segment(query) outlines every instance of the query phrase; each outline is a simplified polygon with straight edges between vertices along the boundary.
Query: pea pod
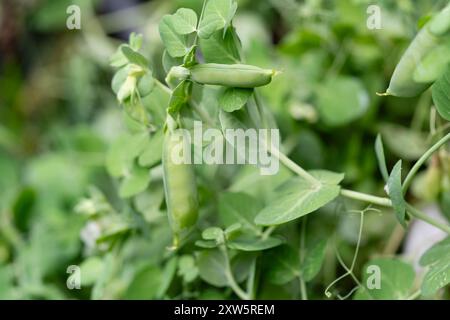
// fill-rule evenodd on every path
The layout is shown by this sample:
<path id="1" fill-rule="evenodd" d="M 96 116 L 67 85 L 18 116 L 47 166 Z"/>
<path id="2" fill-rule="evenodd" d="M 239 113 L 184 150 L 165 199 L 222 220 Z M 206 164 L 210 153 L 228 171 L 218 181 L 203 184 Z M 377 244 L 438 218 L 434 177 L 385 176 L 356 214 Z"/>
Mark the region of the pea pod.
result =
<path id="1" fill-rule="evenodd" d="M 173 158 L 174 149 L 179 147 L 179 141 L 173 138 L 171 130 L 167 129 L 165 135 L 162 158 L 163 170 L 163 178 L 166 202 L 169 220 L 172 229 L 175 235 L 174 240 L 174 246 L 177 247 L 178 237 L 179 233 L 195 225 L 198 217 L 198 199 L 195 178 L 195 174 L 192 165 L 183 163 L 179 164 Z"/>
<path id="2" fill-rule="evenodd" d="M 217 85 L 229 87 L 248 88 L 252 88 L 266 85 L 270 83 L 275 72 L 272 70 L 262 69 L 256 66 L 240 64 L 223 64 L 208 63 L 204 64 L 199 64 L 194 66 L 190 69 L 191 73 L 191 79 L 197 83 L 211 85 Z"/>
<path id="3" fill-rule="evenodd" d="M 434 34 L 439 36 L 443 35 L 449 31 L 450 29 L 450 2 L 436 17 L 431 20 L 429 27 L 430 32 Z"/>
<path id="4" fill-rule="evenodd" d="M 420 64 L 426 55 L 435 49 L 442 42 L 442 38 L 448 30 L 450 24 L 448 21 L 450 13 L 450 4 L 434 17 L 426 24 L 422 28 L 413 40 L 401 58 L 400 62 L 397 65 L 391 78 L 389 86 L 384 95 L 392 95 L 402 97 L 410 97 L 417 96 L 429 87 L 432 82 L 418 82 L 414 80 L 414 74 L 420 72 Z"/>
<path id="5" fill-rule="evenodd" d="M 400 62 L 397 65 L 391 78 L 390 83 L 385 95 L 392 95 L 402 97 L 411 97 L 416 96 L 428 88 L 431 83 L 422 83 L 414 81 L 414 73 L 421 60 L 432 50 L 438 45 L 439 41 L 438 37 L 432 34 L 426 24 L 416 36 L 401 58 Z"/>

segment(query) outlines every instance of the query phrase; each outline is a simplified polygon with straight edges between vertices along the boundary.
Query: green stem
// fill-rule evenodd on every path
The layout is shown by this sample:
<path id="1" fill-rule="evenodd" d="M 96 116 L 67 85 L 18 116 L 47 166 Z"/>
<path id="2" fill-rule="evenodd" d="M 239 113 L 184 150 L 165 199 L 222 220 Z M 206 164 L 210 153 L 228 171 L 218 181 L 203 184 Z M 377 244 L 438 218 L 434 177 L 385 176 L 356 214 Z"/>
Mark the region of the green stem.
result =
<path id="1" fill-rule="evenodd" d="M 226 269 L 225 271 L 229 286 L 234 291 L 237 296 L 243 300 L 250 300 L 250 296 L 243 290 L 240 287 L 236 281 L 232 272 L 230 261 L 226 247 L 224 245 L 220 247 L 226 259 Z"/>
<path id="2" fill-rule="evenodd" d="M 444 224 L 431 218 L 431 217 L 422 212 L 409 204 L 406 205 L 406 209 L 410 214 L 410 215 L 416 218 L 426 222 L 445 232 L 450 235 L 450 226 Z"/>
<path id="3" fill-rule="evenodd" d="M 421 290 L 419 289 L 408 297 L 407 296 L 406 300 L 414 300 L 420 296 L 421 294 Z"/>
<path id="4" fill-rule="evenodd" d="M 255 289 L 256 280 L 255 282 L 257 270 L 257 261 L 258 257 L 255 257 L 250 268 L 250 273 L 247 282 L 247 294 L 250 300 L 251 300 L 255 299 Z"/>
<path id="5" fill-rule="evenodd" d="M 307 292 L 306 287 L 305 281 L 304 281 L 302 276 L 300 276 L 298 277 L 299 281 L 301 295 L 301 299 L 304 300 L 308 300 Z"/>
<path id="6" fill-rule="evenodd" d="M 159 87 L 164 91 L 170 95 L 172 94 L 172 90 L 168 87 L 159 81 L 160 80 L 154 79 L 156 85 Z"/>
<path id="7" fill-rule="evenodd" d="M 351 199 L 358 200 L 386 207 L 393 207 L 390 199 L 382 197 L 378 197 L 358 192 L 350 190 L 342 189 L 341 191 L 341 195 Z M 436 227 L 449 234 L 450 234 L 450 226 L 441 223 L 433 219 L 419 210 L 415 208 L 411 205 L 407 203 L 407 210 L 410 214 L 412 216 L 418 219 L 426 222 Z"/>
<path id="8" fill-rule="evenodd" d="M 402 189 L 404 194 L 407 191 L 411 183 L 413 178 L 418 171 L 421 166 L 425 163 L 432 154 L 448 141 L 450 140 L 450 133 L 447 134 L 447 135 L 442 138 L 427 151 L 422 156 L 414 165 L 409 172 L 407 176 L 404 181 Z"/>
<path id="9" fill-rule="evenodd" d="M 380 197 L 367 194 L 350 190 L 345 189 L 341 189 L 341 195 L 348 198 L 362 201 L 386 207 L 392 207 L 392 203 L 390 199 L 385 197 Z"/>
<path id="10" fill-rule="evenodd" d="M 304 259 L 305 244 L 306 228 L 307 221 L 307 217 L 306 215 L 303 219 L 301 227 L 300 244 L 300 261 L 301 265 L 303 265 Z M 300 287 L 301 295 L 302 300 L 308 300 L 306 285 L 302 274 L 300 274 L 298 278 L 299 278 Z"/>
<path id="11" fill-rule="evenodd" d="M 279 159 L 279 161 L 285 165 L 288 168 L 301 177 L 308 181 L 314 186 L 320 186 L 321 182 L 314 177 L 297 164 L 276 148 L 274 146 L 270 146 L 268 151 L 274 156 Z"/>
<path id="12" fill-rule="evenodd" d="M 262 233 L 261 238 L 263 239 L 267 239 L 272 233 L 276 228 L 278 226 L 271 226 L 269 227 Z"/>

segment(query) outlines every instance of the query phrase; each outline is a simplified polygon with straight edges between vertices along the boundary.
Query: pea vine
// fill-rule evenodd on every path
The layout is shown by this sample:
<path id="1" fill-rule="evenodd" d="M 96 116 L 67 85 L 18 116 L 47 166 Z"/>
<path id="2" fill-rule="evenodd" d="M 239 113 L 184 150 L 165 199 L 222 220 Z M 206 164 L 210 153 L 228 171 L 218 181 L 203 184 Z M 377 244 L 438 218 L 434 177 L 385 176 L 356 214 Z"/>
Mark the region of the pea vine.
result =
<path id="1" fill-rule="evenodd" d="M 125 118 L 131 133 L 120 142 L 127 150 L 112 149 L 108 164 L 108 172 L 121 179 L 119 193 L 124 198 L 134 197 L 149 187 L 150 180 L 162 175 L 164 179 L 166 206 L 174 236 L 172 251 L 168 251 L 167 273 L 173 272 L 172 260 L 183 254 L 185 248 L 195 246 L 198 252 L 194 261 L 186 257 L 179 261 L 186 292 L 189 291 L 190 275 L 195 263 L 203 280 L 215 287 L 227 287 L 240 299 L 256 299 L 261 259 L 271 260 L 271 270 L 267 271 L 279 285 L 297 278 L 301 299 L 308 299 L 307 283 L 317 275 L 326 256 L 327 241 L 306 244 L 307 218 L 309 214 L 346 199 L 370 205 L 367 209 L 359 211 L 360 223 L 355 252 L 349 268 L 335 247 L 336 259 L 346 272 L 332 281 L 325 291 L 326 297 L 332 297 L 331 289 L 338 281 L 350 275 L 357 286 L 344 296 L 336 294 L 338 298 L 345 299 L 354 294 L 360 298 L 383 299 L 383 291 L 372 292 L 366 285 L 365 279 L 359 280 L 354 273 L 363 231 L 364 216 L 376 206 L 387 208 L 393 212 L 399 224 L 405 228 L 415 219 L 424 221 L 450 235 L 450 225 L 435 219 L 420 210 L 406 196 L 422 165 L 444 150 L 450 139 L 447 123 L 434 134 L 434 142 L 405 175 L 401 159 L 388 171 L 383 143 L 380 134 L 375 141 L 375 152 L 381 174 L 385 182 L 385 197 L 343 188 L 344 174 L 323 170 L 306 170 L 283 152 L 284 146 L 277 148 L 266 140 L 267 151 L 291 172 L 274 191 L 274 196 L 262 207 L 251 197 L 241 192 L 229 192 L 220 197 L 219 217 L 223 224 L 217 224 L 217 218 L 202 219 L 208 209 L 196 192 L 195 174 L 198 181 L 212 178 L 192 165 L 178 167 L 164 160 L 164 149 L 168 146 L 167 137 L 178 128 L 192 129 L 194 120 L 200 121 L 209 128 L 216 128 L 224 132 L 228 129 L 278 128 L 267 102 L 258 90 L 284 76 L 273 70 L 245 64 L 243 50 L 233 22 L 238 5 L 232 0 L 210 0 L 204 2 L 199 18 L 192 9 L 181 8 L 171 15 L 164 16 L 159 25 L 159 33 L 165 49 L 162 59 L 165 75 L 154 74 L 151 62 L 140 52 L 143 41 L 142 36 L 132 33 L 128 44 L 122 44 L 112 58 L 111 65 L 118 68 L 112 81 L 112 87 L 125 112 Z M 432 85 L 433 100 L 441 117 L 450 121 L 450 69 L 441 68 L 442 74 L 429 75 L 422 72 L 424 67 L 416 65 L 418 49 L 421 61 L 441 41 L 433 39 L 448 39 L 449 6 L 424 25 L 397 66 L 386 94 L 401 96 L 416 96 Z M 433 257 L 433 252 L 448 246 L 448 238 L 423 255 L 423 264 L 432 266 L 421 288 L 425 294 L 434 293 L 450 281 L 440 281 L 449 270 L 439 271 L 438 267 L 446 262 Z M 301 220 L 301 226 L 298 253 L 283 245 L 287 240 L 281 231 L 289 222 Z M 411 271 L 402 261 L 378 260 L 388 282 L 393 270 L 403 270 L 408 278 Z M 410 293 L 412 281 L 409 277 L 402 298 L 417 298 L 421 293 Z M 159 296 L 165 296 L 163 288 Z M 426 41 L 427 46 L 419 47 Z"/>

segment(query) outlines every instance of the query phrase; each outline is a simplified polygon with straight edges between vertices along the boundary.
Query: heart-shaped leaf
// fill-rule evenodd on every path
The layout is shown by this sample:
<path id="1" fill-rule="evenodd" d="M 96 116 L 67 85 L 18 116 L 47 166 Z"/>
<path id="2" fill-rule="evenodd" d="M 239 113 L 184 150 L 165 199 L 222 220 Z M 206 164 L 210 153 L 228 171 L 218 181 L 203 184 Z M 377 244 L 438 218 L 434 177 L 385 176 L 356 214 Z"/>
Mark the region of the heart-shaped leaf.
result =
<path id="1" fill-rule="evenodd" d="M 159 25 L 159 30 L 161 38 L 163 42 L 168 53 L 173 57 L 182 57 L 186 55 L 189 51 L 187 44 L 187 40 L 185 36 L 177 33 L 173 24 L 172 17 L 173 16 L 167 15 L 162 18 L 162 19 Z"/>
<path id="2" fill-rule="evenodd" d="M 253 92 L 253 89 L 239 88 L 226 88 L 222 93 L 219 98 L 219 105 L 224 111 L 228 112 L 232 112 L 240 109 L 246 104 Z"/>
<path id="3" fill-rule="evenodd" d="M 189 34 L 196 31 L 197 25 L 197 16 L 195 12 L 191 9 L 183 8 L 179 8 L 175 14 L 171 16 L 172 22 L 174 29 L 178 34 L 182 35 Z"/>
<path id="4" fill-rule="evenodd" d="M 237 8 L 237 4 L 232 0 L 209 0 L 206 5 L 204 12 L 203 17 L 200 23 L 198 33 L 199 37 L 204 38 L 208 38 L 216 31 L 227 27 L 230 23 L 235 13 Z"/>

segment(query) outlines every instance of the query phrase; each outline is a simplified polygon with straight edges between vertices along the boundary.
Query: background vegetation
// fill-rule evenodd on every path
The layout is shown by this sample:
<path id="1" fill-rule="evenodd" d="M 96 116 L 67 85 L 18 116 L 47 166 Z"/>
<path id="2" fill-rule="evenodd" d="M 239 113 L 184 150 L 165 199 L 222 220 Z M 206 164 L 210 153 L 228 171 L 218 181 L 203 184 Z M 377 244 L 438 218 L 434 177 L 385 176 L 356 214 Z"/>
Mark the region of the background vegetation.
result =
<path id="1" fill-rule="evenodd" d="M 221 259 L 206 253 L 192 241 L 175 252 L 167 250 L 173 238 L 166 218 L 161 173 L 156 166 L 145 190 L 128 194 L 121 177 L 111 177 L 111 162 L 134 148 L 129 136 L 134 124 L 122 112 L 111 89 L 112 69 L 109 65 L 110 57 L 132 30 L 144 34 L 143 54 L 150 59 L 154 76 L 164 82 L 162 61 L 163 47 L 157 30 L 161 17 L 181 7 L 193 8 L 199 16 L 203 0 L 107 1 L 19 1 L 5 0 L 0 8 L 0 299 L 152 299 L 156 298 L 219 299 L 238 298 L 221 277 Z M 305 169 L 324 169 L 345 173 L 344 187 L 382 196 L 384 183 L 378 167 L 374 149 L 375 138 L 380 132 L 384 142 L 388 169 L 401 157 L 406 172 L 448 126 L 433 108 L 430 90 L 417 98 L 378 97 L 375 92 L 383 92 L 401 55 L 427 17 L 444 6 L 446 1 L 379 0 L 377 4 L 382 8 L 382 29 L 370 31 L 366 26 L 368 1 L 275 0 L 259 1 L 240 0 L 234 24 L 241 39 L 247 63 L 283 71 L 269 86 L 260 89 L 261 96 L 272 112 L 280 128 L 285 152 Z M 377 208 L 378 212 L 367 212 L 361 227 L 359 210 L 367 209 L 366 204 L 339 198 L 308 218 L 283 225 L 272 233 L 285 239 L 286 244 L 263 254 L 236 252 L 230 257 L 236 279 L 244 288 L 252 269 L 258 280 L 255 298 L 298 299 L 301 295 L 300 274 L 304 273 L 303 260 L 307 252 L 314 252 L 314 272 L 306 284 L 309 299 L 324 299 L 327 286 L 346 272 L 339 260 L 352 267 L 351 274 L 329 288 L 330 298 L 344 298 L 357 284 L 351 275 L 362 281 L 366 264 L 375 259 L 389 259 L 395 256 L 408 264 L 416 281 L 409 285 L 401 280 L 393 291 L 374 298 L 408 298 L 418 290 L 425 270 L 417 263 L 424 250 L 445 236 L 438 230 L 415 221 L 404 231 L 390 209 Z M 211 225 L 227 226 L 220 217 L 233 210 L 249 213 L 263 206 L 272 195 L 274 187 L 292 174 L 284 167 L 277 176 L 261 178 L 256 168 L 220 166 L 212 168 L 197 167 L 201 212 L 199 232 Z M 450 155 L 443 150 L 424 167 L 407 196 L 408 200 L 421 206 L 430 215 L 447 223 L 450 218 Z M 82 30 L 66 30 L 66 7 L 74 3 L 81 6 Z M 69 265 L 82 266 L 81 290 L 69 290 L 66 285 Z M 428 298 L 449 299 L 449 289 L 432 293 Z M 230 203 L 248 204 L 247 208 L 229 208 Z M 357 259 L 353 260 L 357 243 L 359 247 Z M 365 295 L 360 292 L 350 297 L 361 298 Z M 395 266 L 385 267 L 395 273 Z"/>

